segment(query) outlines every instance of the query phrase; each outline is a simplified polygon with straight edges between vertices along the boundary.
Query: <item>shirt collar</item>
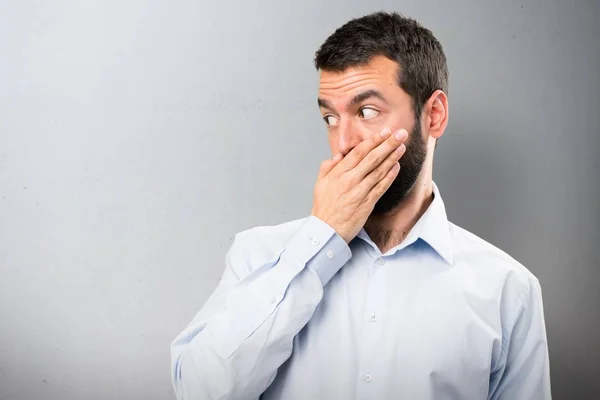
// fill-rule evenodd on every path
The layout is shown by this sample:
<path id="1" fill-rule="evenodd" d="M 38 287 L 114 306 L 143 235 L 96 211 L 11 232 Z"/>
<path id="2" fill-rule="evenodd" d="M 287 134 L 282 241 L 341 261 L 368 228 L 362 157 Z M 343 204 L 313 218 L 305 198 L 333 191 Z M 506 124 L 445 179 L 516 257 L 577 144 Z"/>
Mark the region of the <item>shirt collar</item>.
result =
<path id="1" fill-rule="evenodd" d="M 423 240 L 431 247 L 449 264 L 453 265 L 453 249 L 449 229 L 445 206 L 438 188 L 436 184 L 432 181 L 434 199 L 426 211 L 417 222 L 403 242 L 389 251 L 392 253 L 402 249 L 410 245 L 419 239 Z M 365 241 L 372 246 L 376 247 L 363 228 L 357 236 Z"/>
<path id="2" fill-rule="evenodd" d="M 437 185 L 432 180 L 433 188 L 434 198 L 428 209 L 418 222 L 417 224 L 422 223 L 417 229 L 413 229 L 416 235 L 426 242 L 449 264 L 453 265 L 453 249 L 445 206 Z"/>

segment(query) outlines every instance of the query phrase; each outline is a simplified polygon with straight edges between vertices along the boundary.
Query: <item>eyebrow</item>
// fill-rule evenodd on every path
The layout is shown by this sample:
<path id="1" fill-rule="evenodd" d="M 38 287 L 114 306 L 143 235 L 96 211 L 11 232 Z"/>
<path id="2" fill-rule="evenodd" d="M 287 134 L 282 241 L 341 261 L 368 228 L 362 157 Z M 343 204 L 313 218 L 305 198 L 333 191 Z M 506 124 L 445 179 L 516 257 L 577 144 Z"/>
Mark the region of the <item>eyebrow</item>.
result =
<path id="1" fill-rule="evenodd" d="M 318 106 L 321 108 L 325 108 L 331 110 L 333 110 L 333 107 L 331 103 L 327 100 L 320 98 L 318 98 Z"/>
<path id="2" fill-rule="evenodd" d="M 380 92 L 376 90 L 372 89 L 363 92 L 353 97 L 348 104 L 349 107 L 355 106 L 360 103 L 370 98 L 377 98 L 387 104 L 387 101 L 381 92 Z"/>
<path id="3" fill-rule="evenodd" d="M 382 101 L 387 104 L 389 104 L 385 98 L 382 93 L 376 90 L 372 89 L 358 94 L 351 99 L 348 104 L 348 107 L 356 106 L 358 104 L 370 98 L 376 98 Z M 319 107 L 324 108 L 331 110 L 335 110 L 334 109 L 333 105 L 327 100 L 318 97 L 318 103 Z"/>

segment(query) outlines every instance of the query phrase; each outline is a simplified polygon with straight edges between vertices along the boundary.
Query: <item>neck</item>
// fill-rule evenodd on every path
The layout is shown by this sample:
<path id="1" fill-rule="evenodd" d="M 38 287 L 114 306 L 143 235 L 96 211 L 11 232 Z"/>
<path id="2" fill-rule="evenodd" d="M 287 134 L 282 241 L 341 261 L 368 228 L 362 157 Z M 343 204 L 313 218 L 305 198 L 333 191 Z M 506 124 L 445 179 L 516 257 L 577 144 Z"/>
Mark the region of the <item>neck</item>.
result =
<path id="1" fill-rule="evenodd" d="M 371 213 L 365 225 L 365 230 L 383 254 L 404 240 L 410 231 L 425 212 L 433 200 L 433 186 L 431 173 L 423 172 L 413 187 L 406 197 L 398 206 L 388 213 L 375 215 Z"/>

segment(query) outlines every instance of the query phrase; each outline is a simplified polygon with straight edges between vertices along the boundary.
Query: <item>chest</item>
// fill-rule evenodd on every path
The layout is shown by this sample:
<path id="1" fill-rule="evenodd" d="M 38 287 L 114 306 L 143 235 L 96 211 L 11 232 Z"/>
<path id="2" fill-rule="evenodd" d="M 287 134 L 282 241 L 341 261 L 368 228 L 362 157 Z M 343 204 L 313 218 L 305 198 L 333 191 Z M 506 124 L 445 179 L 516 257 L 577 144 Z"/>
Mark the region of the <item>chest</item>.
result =
<path id="1" fill-rule="evenodd" d="M 380 395 L 403 393 L 407 396 L 426 396 L 431 399 L 436 393 L 455 393 L 458 398 L 469 398 L 487 394 L 490 370 L 501 349 L 502 333 L 498 310 L 501 290 L 482 276 L 430 260 L 419 259 L 395 260 L 367 257 L 357 258 L 345 266 L 326 286 L 323 298 L 310 321 L 295 338 L 293 355 L 281 373 L 295 375 L 294 381 L 312 376 L 311 382 L 319 382 L 318 371 L 335 371 L 315 393 L 329 390 L 336 393 L 343 389 L 349 398 L 360 398 L 360 392 L 375 390 Z"/>

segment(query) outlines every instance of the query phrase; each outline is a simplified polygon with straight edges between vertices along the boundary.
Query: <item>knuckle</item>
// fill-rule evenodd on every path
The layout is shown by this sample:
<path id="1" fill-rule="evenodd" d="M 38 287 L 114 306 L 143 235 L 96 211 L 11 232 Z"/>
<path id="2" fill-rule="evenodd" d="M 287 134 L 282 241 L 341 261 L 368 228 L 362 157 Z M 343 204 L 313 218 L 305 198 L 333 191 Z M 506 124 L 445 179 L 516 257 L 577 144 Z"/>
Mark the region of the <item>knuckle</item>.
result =
<path id="1" fill-rule="evenodd" d="M 356 179 L 352 176 L 347 176 L 345 179 L 341 180 L 340 184 L 340 188 L 344 193 L 347 192 L 351 189 L 356 185 Z"/>
<path id="2" fill-rule="evenodd" d="M 380 198 L 385 192 L 387 186 L 382 183 L 384 182 L 382 182 L 376 186 L 375 191 L 377 198 Z"/>
<path id="3" fill-rule="evenodd" d="M 377 180 L 377 181 L 381 181 L 387 174 L 387 172 L 388 168 L 385 168 L 385 165 L 381 164 L 375 171 L 375 176 Z"/>
<path id="4" fill-rule="evenodd" d="M 361 159 L 365 157 L 367 153 L 365 148 L 360 146 L 358 146 L 353 149 L 354 157 L 358 158 L 356 159 Z"/>
<path id="5" fill-rule="evenodd" d="M 367 196 L 367 203 L 372 204 L 373 204 L 381 197 L 382 193 L 379 193 L 379 192 L 378 188 L 374 188 Z"/>
<path id="6" fill-rule="evenodd" d="M 371 165 L 376 163 L 377 161 L 377 155 L 376 155 L 371 152 L 364 157 L 364 162 L 368 164 L 366 165 Z"/>

